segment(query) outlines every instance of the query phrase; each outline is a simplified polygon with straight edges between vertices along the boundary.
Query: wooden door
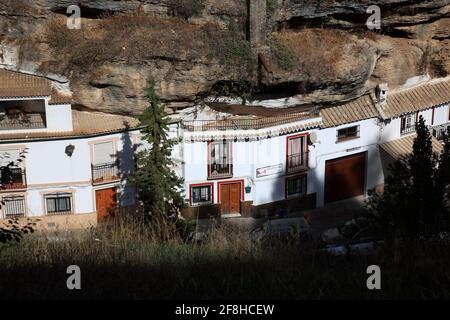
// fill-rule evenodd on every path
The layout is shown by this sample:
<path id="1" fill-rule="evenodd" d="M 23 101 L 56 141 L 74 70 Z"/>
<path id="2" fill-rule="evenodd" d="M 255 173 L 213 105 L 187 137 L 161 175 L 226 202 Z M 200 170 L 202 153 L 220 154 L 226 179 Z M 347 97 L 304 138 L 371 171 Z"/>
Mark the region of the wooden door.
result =
<path id="1" fill-rule="evenodd" d="M 241 191 L 242 193 L 241 187 L 241 183 L 233 183 L 221 184 L 220 189 L 221 214 L 225 214 L 240 213 L 240 209 Z"/>
<path id="2" fill-rule="evenodd" d="M 115 187 L 111 188 L 99 190 L 96 190 L 96 206 L 98 222 L 103 222 L 108 216 L 113 216 L 117 203 L 117 197 L 116 188 Z"/>
<path id="3" fill-rule="evenodd" d="M 364 194 L 365 184 L 366 152 L 353 155 L 326 161 L 325 176 L 325 203 L 337 201 L 358 196 Z"/>

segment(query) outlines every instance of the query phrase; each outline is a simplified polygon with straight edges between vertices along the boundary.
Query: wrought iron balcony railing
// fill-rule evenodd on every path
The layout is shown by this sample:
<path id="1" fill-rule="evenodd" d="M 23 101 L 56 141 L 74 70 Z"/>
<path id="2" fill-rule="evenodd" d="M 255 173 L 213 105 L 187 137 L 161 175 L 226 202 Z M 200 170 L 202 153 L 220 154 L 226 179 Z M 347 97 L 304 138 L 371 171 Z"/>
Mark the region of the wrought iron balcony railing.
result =
<path id="1" fill-rule="evenodd" d="M 103 183 L 118 180 L 120 179 L 119 169 L 118 162 L 112 162 L 110 163 L 100 164 L 96 165 L 92 164 L 92 178 L 93 184 Z"/>
<path id="2" fill-rule="evenodd" d="M 26 173 L 24 169 L 20 168 L 9 168 L 8 173 L 2 178 L 3 182 L 2 181 L 1 189 L 8 190 L 16 190 L 25 189 L 27 188 L 26 177 Z"/>
<path id="3" fill-rule="evenodd" d="M 287 173 L 291 173 L 308 169 L 307 156 L 307 152 L 302 152 L 304 153 L 300 153 L 288 155 L 287 160 Z"/>

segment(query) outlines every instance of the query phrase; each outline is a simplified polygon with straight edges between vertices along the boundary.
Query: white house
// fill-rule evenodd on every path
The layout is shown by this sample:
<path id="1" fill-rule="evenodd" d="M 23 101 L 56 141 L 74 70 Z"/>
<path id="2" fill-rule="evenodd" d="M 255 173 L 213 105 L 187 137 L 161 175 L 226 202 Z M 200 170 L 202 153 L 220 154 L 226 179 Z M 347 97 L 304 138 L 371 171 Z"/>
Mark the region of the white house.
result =
<path id="1" fill-rule="evenodd" d="M 372 188 L 382 190 L 388 164 L 405 153 L 411 152 L 417 117 L 422 115 L 434 136 L 433 145 L 437 152 L 442 147 L 438 140 L 443 129 L 449 125 L 450 77 L 419 84 L 413 87 L 391 90 L 385 85 L 380 85 L 376 91 L 350 102 L 320 109 L 296 107 L 281 109 L 213 103 L 208 106 L 185 110 L 171 117 L 170 136 L 181 140 L 172 153 L 177 163 L 176 172 L 184 178 L 184 193 L 188 206 L 182 214 L 188 218 L 219 216 L 266 216 L 278 213 L 286 215 L 322 206 L 328 203 L 364 195 Z M 4 202 L 0 212 L 2 218 L 18 216 L 40 217 L 46 227 L 68 224 L 73 227 L 92 225 L 103 219 L 117 206 L 127 207 L 135 204 L 136 194 L 126 179 L 134 166 L 134 149 L 146 147 L 141 139 L 138 120 L 130 117 L 72 110 L 70 102 L 72 97 L 58 93 L 47 79 L 12 71 L 0 70 L 0 156 L 1 166 L 14 161 L 13 181 L 0 189 L 0 196 Z M 24 162 L 15 162 L 24 151 Z"/>
<path id="2" fill-rule="evenodd" d="M 389 163 L 412 150 L 416 120 L 422 115 L 433 134 L 433 148 L 438 153 L 442 148 L 437 139 L 444 128 L 450 125 L 449 109 L 450 95 L 450 78 L 444 78 L 406 88 L 389 91 L 387 85 L 379 85 L 377 91 L 350 102 L 317 110 L 313 109 L 300 111 L 296 108 L 282 109 L 267 109 L 252 106 L 244 107 L 234 105 L 212 104 L 204 110 L 195 110 L 196 118 L 180 121 L 182 141 L 183 165 L 183 175 L 185 182 L 186 197 L 190 206 L 184 214 L 189 217 L 203 217 L 211 215 L 240 216 L 266 216 L 277 212 L 287 214 L 323 206 L 327 203 L 364 195 L 372 188 L 382 190 Z"/>
<path id="3" fill-rule="evenodd" d="M 137 120 L 133 118 L 99 113 L 71 110 L 71 96 L 60 94 L 53 88 L 51 82 L 44 78 L 12 71 L 0 70 L 0 160 L 2 166 L 14 161 L 12 181 L 3 185 L 0 194 L 3 204 L 0 212 L 1 218 L 20 217 L 42 217 L 44 227 L 56 227 L 60 225 L 69 225 L 74 228 L 95 225 L 98 220 L 102 220 L 116 205 L 127 206 L 134 204 L 135 198 L 133 189 L 127 186 L 127 175 L 133 168 L 133 149 L 138 140 Z M 24 155 L 23 160 L 19 163 L 20 155 Z"/>

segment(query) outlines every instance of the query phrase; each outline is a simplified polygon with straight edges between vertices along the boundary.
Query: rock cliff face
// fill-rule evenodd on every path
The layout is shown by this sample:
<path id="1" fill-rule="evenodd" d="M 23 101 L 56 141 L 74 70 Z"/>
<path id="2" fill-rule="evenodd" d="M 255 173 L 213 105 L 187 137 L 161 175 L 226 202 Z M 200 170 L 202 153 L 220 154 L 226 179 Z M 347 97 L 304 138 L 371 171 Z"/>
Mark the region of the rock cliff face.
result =
<path id="1" fill-rule="evenodd" d="M 75 107 L 115 113 L 138 114 L 145 108 L 144 91 L 146 81 L 150 77 L 156 80 L 161 98 L 173 109 L 185 107 L 210 94 L 269 98 L 296 95 L 304 103 L 327 104 L 355 98 L 369 90 L 377 83 L 388 82 L 391 87 L 403 85 L 409 78 L 428 74 L 432 77 L 441 77 L 450 74 L 450 0 L 421 1 L 403 0 L 388 0 L 376 1 L 381 10 L 381 30 L 368 31 L 365 23 L 370 15 L 365 12 L 372 2 L 367 0 L 250 0 L 257 10 L 249 10 L 247 0 L 90 0 L 78 1 L 81 9 L 82 21 L 80 30 L 66 29 L 66 8 L 74 2 L 67 0 L 5 0 L 0 3 L 0 67 L 35 73 L 52 79 L 62 88 L 70 88 L 74 93 Z M 264 62 L 267 69 L 257 62 Z"/>

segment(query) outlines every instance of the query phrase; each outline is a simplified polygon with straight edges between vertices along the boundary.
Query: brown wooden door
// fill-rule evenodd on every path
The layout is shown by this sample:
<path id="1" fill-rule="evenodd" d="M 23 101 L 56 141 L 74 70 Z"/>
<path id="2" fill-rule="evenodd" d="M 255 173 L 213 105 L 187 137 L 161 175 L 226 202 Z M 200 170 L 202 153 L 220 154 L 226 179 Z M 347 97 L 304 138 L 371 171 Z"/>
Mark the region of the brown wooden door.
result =
<path id="1" fill-rule="evenodd" d="M 221 214 L 240 213 L 241 183 L 230 183 L 228 184 L 222 184 L 220 187 Z"/>
<path id="2" fill-rule="evenodd" d="M 107 188 L 109 189 L 96 190 L 96 206 L 98 222 L 102 222 L 108 217 L 113 215 L 116 207 L 117 201 L 116 188 Z"/>
<path id="3" fill-rule="evenodd" d="M 365 186 L 365 171 L 366 153 L 360 153 L 358 154 L 326 161 L 325 176 L 325 203 L 337 201 L 358 196 L 364 194 Z"/>

